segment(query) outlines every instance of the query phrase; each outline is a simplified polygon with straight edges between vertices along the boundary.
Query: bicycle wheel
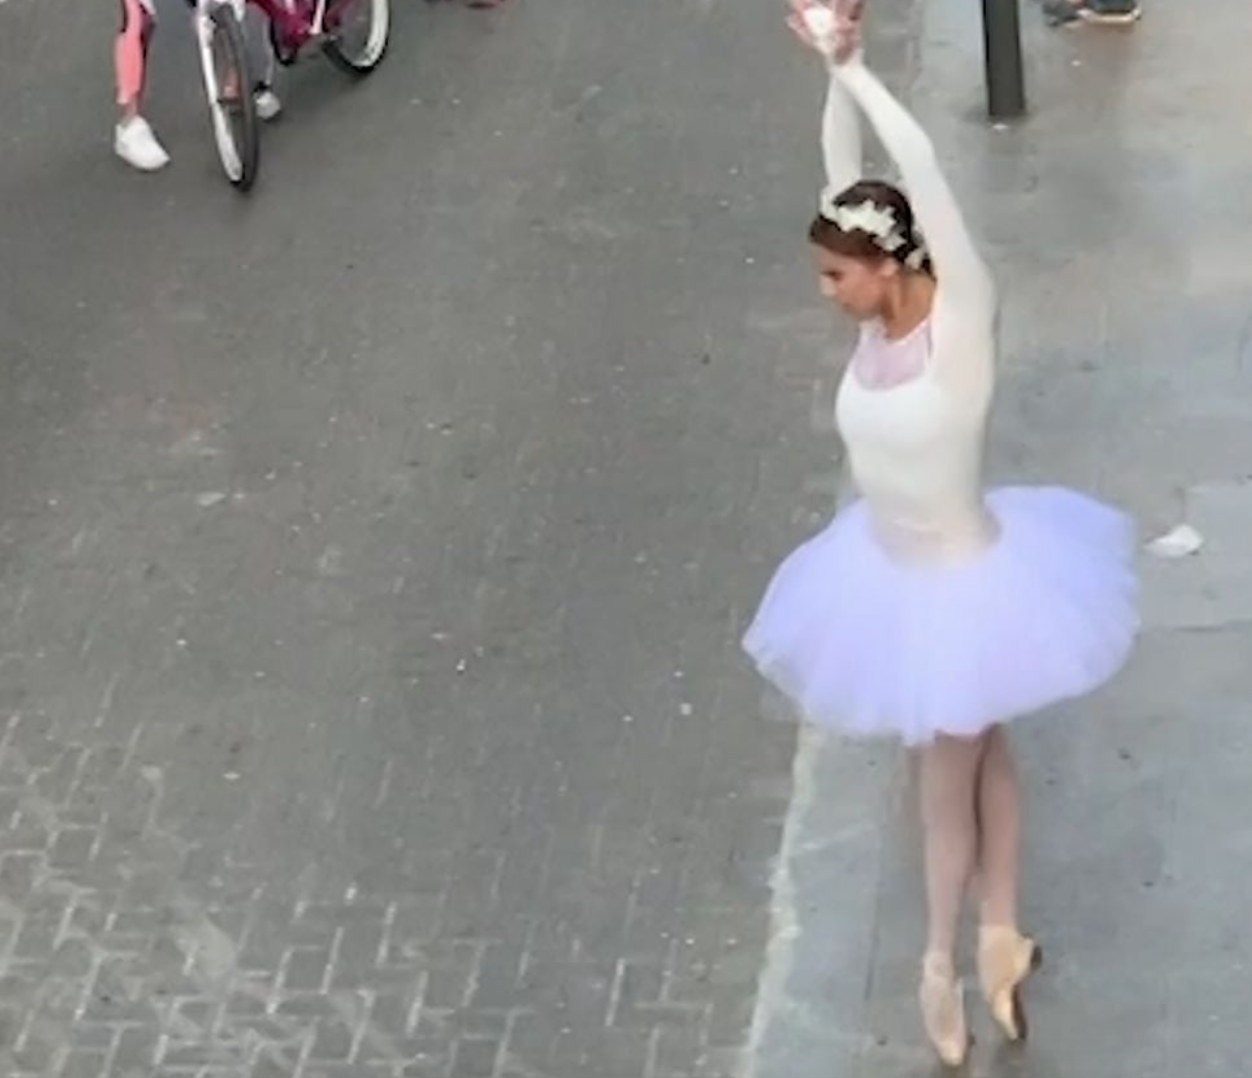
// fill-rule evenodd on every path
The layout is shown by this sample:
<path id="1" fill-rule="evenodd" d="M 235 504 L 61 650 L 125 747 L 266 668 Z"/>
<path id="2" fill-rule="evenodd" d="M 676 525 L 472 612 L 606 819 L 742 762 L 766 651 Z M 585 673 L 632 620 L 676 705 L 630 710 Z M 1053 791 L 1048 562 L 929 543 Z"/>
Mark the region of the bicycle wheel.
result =
<path id="1" fill-rule="evenodd" d="M 206 15 L 196 18 L 203 74 L 218 155 L 228 179 L 239 191 L 248 191 L 254 183 L 259 165 L 259 130 L 254 101 L 249 89 L 253 85 L 241 21 L 229 3 L 217 2 L 210 6 Z"/>
<path id="2" fill-rule="evenodd" d="M 332 34 L 322 47 L 329 59 L 342 70 L 357 77 L 362 77 L 372 72 L 383 58 L 388 44 L 390 17 L 389 0 L 345 0 L 336 16 Z"/>

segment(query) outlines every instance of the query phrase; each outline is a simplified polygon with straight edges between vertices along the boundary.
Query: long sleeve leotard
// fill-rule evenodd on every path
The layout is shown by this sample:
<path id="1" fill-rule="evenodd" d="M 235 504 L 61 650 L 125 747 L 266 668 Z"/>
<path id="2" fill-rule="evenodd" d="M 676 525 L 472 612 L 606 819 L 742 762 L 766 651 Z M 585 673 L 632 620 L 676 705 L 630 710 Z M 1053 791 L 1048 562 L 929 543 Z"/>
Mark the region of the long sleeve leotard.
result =
<path id="1" fill-rule="evenodd" d="M 994 378 L 996 298 L 990 275 L 973 241 L 929 139 L 918 123 L 858 58 L 842 65 L 833 65 L 822 123 L 822 143 L 828 183 L 841 190 L 861 178 L 861 143 L 856 106 L 863 111 L 896 164 L 932 258 L 937 284 L 932 310 L 921 331 L 897 342 L 886 339 L 879 326 L 864 326 L 859 348 L 923 348 L 925 352 L 918 376 L 888 389 L 868 388 L 857 377 L 855 362 L 847 366 L 839 394 L 836 417 L 847 447 L 853 478 L 885 540 L 905 554 L 922 556 L 956 554 L 985 546 L 995 530 L 985 511 L 982 488 L 982 454 Z"/>

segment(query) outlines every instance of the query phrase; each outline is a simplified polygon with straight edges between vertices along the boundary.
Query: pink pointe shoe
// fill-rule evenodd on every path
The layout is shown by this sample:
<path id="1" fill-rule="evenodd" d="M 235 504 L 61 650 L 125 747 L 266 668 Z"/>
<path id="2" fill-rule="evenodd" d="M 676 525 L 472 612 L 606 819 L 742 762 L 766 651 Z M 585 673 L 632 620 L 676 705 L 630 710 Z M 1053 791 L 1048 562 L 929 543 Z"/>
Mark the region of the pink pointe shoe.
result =
<path id="1" fill-rule="evenodd" d="M 965 1015 L 963 983 L 955 977 L 952 959 L 949 955 L 931 951 L 924 958 L 919 997 L 924 1026 L 932 1046 L 942 1062 L 949 1067 L 960 1067 L 968 1054 L 970 1039 Z"/>
<path id="2" fill-rule="evenodd" d="M 1021 989 L 1030 974 L 1040 966 L 1043 953 L 1033 940 L 1020 934 L 1015 927 L 1007 926 L 984 926 L 980 931 L 978 959 L 979 976 L 983 994 L 994 1019 L 1008 1040 L 1016 1042 L 1026 1037 L 1028 1028 L 1025 1010 L 1021 998 Z"/>

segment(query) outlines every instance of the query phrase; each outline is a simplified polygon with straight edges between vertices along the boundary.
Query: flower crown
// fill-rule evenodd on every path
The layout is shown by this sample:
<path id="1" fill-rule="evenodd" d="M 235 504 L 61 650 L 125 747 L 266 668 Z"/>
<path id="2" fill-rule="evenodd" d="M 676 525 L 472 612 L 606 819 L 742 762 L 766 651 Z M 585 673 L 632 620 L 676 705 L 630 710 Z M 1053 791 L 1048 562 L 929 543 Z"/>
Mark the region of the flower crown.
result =
<path id="1" fill-rule="evenodd" d="M 928 253 L 922 238 L 913 229 L 907 234 L 899 227 L 893 207 L 881 206 L 868 198 L 856 205 L 844 205 L 837 202 L 838 192 L 828 189 L 822 193 L 819 209 L 820 216 L 844 232 L 858 231 L 868 236 L 876 247 L 912 270 L 921 271 L 927 262 Z M 905 247 L 910 248 L 902 255 L 898 253 Z"/>

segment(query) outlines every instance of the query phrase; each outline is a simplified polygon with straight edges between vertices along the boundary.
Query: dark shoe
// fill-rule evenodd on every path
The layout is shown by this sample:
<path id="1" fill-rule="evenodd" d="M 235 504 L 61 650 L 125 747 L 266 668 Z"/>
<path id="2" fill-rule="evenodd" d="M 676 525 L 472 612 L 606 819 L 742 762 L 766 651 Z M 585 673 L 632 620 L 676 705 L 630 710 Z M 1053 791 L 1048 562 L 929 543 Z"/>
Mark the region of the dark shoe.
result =
<path id="1" fill-rule="evenodd" d="M 1138 0 L 1044 0 L 1043 11 L 1050 26 L 1076 25 L 1081 22 L 1113 26 L 1126 26 L 1138 21 L 1142 14 Z"/>

